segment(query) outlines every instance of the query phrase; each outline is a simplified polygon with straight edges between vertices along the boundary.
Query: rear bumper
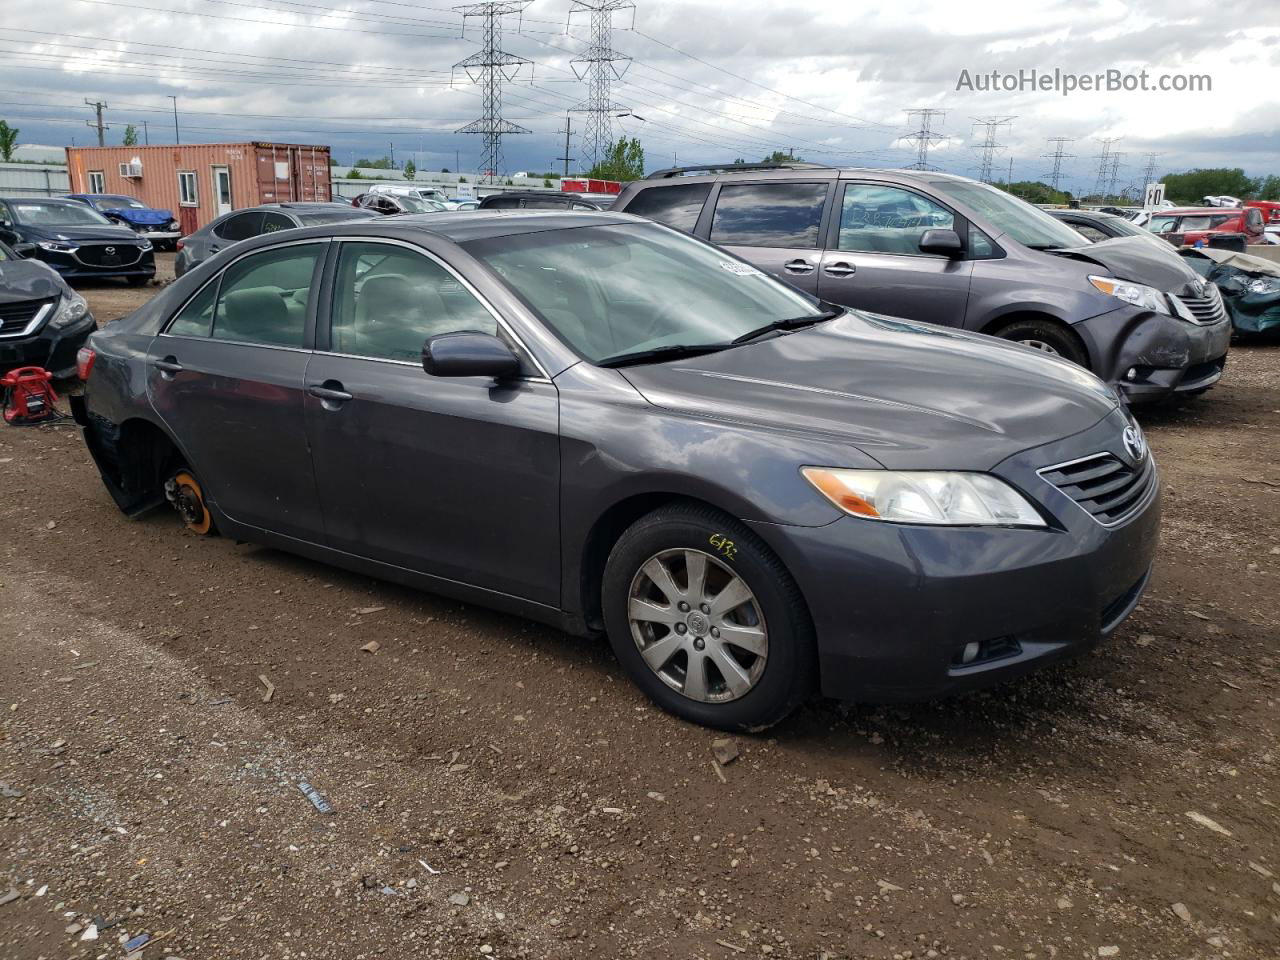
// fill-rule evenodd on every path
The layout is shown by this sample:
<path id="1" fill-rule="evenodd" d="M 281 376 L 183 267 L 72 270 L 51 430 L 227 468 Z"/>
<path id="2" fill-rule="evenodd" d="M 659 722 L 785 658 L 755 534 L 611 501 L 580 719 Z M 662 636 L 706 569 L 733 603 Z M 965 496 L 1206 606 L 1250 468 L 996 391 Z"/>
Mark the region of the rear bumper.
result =
<path id="1" fill-rule="evenodd" d="M 1203 326 L 1178 318 L 1126 306 L 1081 322 L 1073 327 L 1087 343 L 1096 374 L 1119 389 L 1129 403 L 1159 400 L 1181 393 L 1199 392 L 1213 386 L 1221 377 L 1225 367 L 1232 329 L 1229 319 Z"/>
<path id="2" fill-rule="evenodd" d="M 836 698 L 881 702 L 928 699 L 998 683 L 1089 650 L 1116 629 L 1136 606 L 1147 584 L 1158 541 L 1160 517 L 1159 482 L 1137 512 L 1117 527 L 1106 527 L 1036 473 L 1036 467 L 1072 458 L 1063 443 L 1029 456 L 1021 453 L 995 470 L 1030 496 L 1053 518 L 1050 529 L 908 526 L 844 517 L 823 527 L 796 527 L 753 522 L 749 525 L 780 555 L 805 596 L 816 630 L 823 693 Z M 1074 455 L 1093 452 L 1073 438 Z M 966 662 L 966 646 L 976 644 L 977 656 Z"/>

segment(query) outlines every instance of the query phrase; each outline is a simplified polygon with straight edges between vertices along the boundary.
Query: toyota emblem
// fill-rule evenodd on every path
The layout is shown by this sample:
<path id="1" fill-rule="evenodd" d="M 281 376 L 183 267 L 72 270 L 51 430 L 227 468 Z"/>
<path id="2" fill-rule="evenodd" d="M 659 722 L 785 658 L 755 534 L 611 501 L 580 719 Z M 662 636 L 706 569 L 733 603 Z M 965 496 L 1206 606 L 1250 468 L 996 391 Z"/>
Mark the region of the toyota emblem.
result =
<path id="1" fill-rule="evenodd" d="M 117 249 L 113 246 L 108 246 L 104 248 L 105 255 L 115 255 Z"/>
<path id="2" fill-rule="evenodd" d="M 1135 464 L 1140 463 L 1144 460 L 1147 452 L 1146 442 L 1138 426 L 1130 425 L 1124 429 L 1122 436 L 1123 445 Z"/>

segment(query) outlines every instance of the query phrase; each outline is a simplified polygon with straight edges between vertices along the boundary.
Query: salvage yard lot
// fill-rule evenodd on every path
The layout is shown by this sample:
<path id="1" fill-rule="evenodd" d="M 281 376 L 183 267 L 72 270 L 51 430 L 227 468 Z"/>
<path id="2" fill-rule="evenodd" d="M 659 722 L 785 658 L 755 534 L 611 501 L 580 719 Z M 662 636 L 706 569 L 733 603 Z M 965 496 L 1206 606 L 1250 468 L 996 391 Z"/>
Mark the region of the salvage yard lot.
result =
<path id="1" fill-rule="evenodd" d="M 713 762 L 713 733 L 661 714 L 622 676 L 605 643 L 579 641 L 532 623 L 367 579 L 266 549 L 189 535 L 169 512 L 130 522 L 116 511 L 72 426 L 0 430 L 0 900 L 12 883 L 21 898 L 0 906 L 0 957 L 118 957 L 121 934 L 163 936 L 147 958 L 319 957 L 776 958 L 1259 958 L 1280 956 L 1280 764 L 1277 668 L 1280 609 L 1280 345 L 1235 348 L 1221 386 L 1185 406 L 1139 412 L 1164 475 L 1164 536 L 1153 584 L 1136 613 L 1107 644 L 1081 660 L 982 695 L 909 707 L 846 706 L 817 700 L 765 736 L 733 738 L 740 755 L 722 768 Z M 100 321 L 123 314 L 153 293 L 105 284 L 83 290 Z M 95 917 L 110 925 L 92 942 L 66 931 Z M 296 788 L 310 782 L 335 808 L 320 814 Z"/>

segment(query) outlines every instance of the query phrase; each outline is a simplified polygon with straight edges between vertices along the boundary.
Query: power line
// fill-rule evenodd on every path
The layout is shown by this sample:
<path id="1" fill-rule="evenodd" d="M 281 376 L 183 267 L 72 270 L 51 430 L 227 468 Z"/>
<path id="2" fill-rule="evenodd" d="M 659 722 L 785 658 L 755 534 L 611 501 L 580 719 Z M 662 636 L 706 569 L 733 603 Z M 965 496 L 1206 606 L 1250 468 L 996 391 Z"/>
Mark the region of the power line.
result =
<path id="1" fill-rule="evenodd" d="M 614 113 L 624 109 L 612 101 L 612 84 L 622 80 L 632 58 L 613 50 L 611 39 L 614 13 L 630 9 L 634 17 L 635 5 L 629 0 L 573 0 L 568 15 L 570 20 L 575 13 L 589 13 L 591 36 L 586 54 L 570 61 L 575 73 L 588 84 L 588 98 L 571 109 L 586 114 L 586 127 L 582 141 L 584 163 L 593 168 L 598 164 L 612 140 L 612 118 Z"/>
<path id="2" fill-rule="evenodd" d="M 935 170 L 939 168 L 928 163 L 928 154 L 931 147 L 947 140 L 946 136 L 933 130 L 932 125 L 936 119 L 939 124 L 945 119 L 946 111 L 929 108 L 907 110 L 908 123 L 919 123 L 918 129 L 903 135 L 900 139 L 916 145 L 917 161 L 906 169 Z"/>
<path id="3" fill-rule="evenodd" d="M 984 137 L 981 143 L 974 147 L 980 151 L 980 167 L 979 180 L 985 183 L 993 182 L 992 171 L 995 155 L 1000 151 L 1004 149 L 1004 145 L 997 142 L 996 137 L 1000 128 L 1004 126 L 1010 126 L 1016 116 L 995 116 L 989 117 L 972 118 L 976 127 L 984 128 Z"/>
<path id="4" fill-rule="evenodd" d="M 502 118 L 502 84 L 513 79 L 523 66 L 533 62 L 500 50 L 502 17 L 521 13 L 531 0 L 488 0 L 455 8 L 465 21 L 470 17 L 481 17 L 483 25 L 483 49 L 454 65 L 456 69 L 461 68 L 482 90 L 482 117 L 458 129 L 458 133 L 481 134 L 483 146 L 479 176 L 494 183 L 503 166 L 501 139 L 504 134 L 527 134 L 532 131 Z"/>
<path id="5" fill-rule="evenodd" d="M 1050 185 L 1054 190 L 1058 190 L 1062 175 L 1062 161 L 1076 156 L 1064 152 L 1064 145 L 1073 142 L 1073 138 L 1061 137 L 1049 138 L 1047 142 L 1054 146 L 1053 153 L 1042 155 L 1053 160 L 1053 168 L 1048 177 Z"/>

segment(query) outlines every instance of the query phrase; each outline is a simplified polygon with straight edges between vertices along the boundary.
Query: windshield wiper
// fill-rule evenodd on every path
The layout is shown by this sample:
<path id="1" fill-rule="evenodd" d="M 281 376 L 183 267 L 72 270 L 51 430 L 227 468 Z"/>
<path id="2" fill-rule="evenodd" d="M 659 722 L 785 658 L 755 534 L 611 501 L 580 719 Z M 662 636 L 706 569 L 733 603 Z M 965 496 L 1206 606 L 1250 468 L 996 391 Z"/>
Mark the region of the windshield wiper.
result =
<path id="1" fill-rule="evenodd" d="M 702 355 L 727 349 L 732 344 L 726 343 L 710 343 L 698 345 L 688 345 L 682 344 L 668 345 L 650 349 L 624 353 L 605 358 L 595 363 L 595 366 L 611 368 L 664 360 L 669 360 Z"/>
<path id="2" fill-rule="evenodd" d="M 794 318 L 776 320 L 736 337 L 731 343 L 736 344 L 745 343 L 775 331 L 796 329 L 832 319 L 844 313 L 844 308 L 834 307 L 821 313 Z"/>

